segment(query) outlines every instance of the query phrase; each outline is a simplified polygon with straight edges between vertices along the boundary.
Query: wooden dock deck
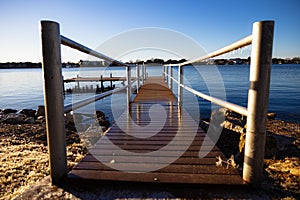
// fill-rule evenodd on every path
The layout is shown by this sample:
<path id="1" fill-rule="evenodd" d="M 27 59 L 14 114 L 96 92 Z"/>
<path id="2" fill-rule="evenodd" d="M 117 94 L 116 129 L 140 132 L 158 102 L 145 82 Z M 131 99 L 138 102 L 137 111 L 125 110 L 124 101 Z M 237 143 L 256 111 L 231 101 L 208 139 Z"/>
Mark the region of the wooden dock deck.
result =
<path id="1" fill-rule="evenodd" d="M 74 82 L 99 82 L 116 81 L 126 81 L 126 77 L 77 77 L 75 78 L 69 78 L 64 80 L 65 83 Z M 137 78 L 133 77 L 132 76 L 131 80 L 135 80 Z"/>
<path id="2" fill-rule="evenodd" d="M 206 134 L 184 110 L 179 110 L 177 104 L 177 99 L 164 81 L 162 77 L 149 77 L 146 82 L 140 89 L 130 107 L 130 119 L 127 114 L 123 114 L 104 136 L 95 145 L 89 152 L 73 169 L 68 175 L 69 178 L 96 180 L 130 181 L 139 182 L 183 183 L 212 184 L 231 184 L 238 185 L 243 184 L 241 175 L 236 169 L 216 166 L 217 156 L 225 157 L 221 151 L 211 142 L 204 142 Z M 204 158 L 199 158 L 199 151 L 208 153 Z"/>

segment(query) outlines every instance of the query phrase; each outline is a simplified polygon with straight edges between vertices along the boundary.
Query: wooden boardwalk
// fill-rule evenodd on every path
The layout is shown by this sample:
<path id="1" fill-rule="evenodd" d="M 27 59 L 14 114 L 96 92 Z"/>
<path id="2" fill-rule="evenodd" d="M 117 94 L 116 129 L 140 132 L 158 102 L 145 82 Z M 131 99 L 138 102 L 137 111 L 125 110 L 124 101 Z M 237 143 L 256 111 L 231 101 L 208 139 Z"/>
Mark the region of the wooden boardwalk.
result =
<path id="1" fill-rule="evenodd" d="M 68 83 L 71 82 L 99 82 L 103 81 L 101 82 L 114 81 L 126 81 L 126 78 L 124 77 L 101 77 L 103 78 L 99 77 L 79 77 L 75 78 L 69 78 L 64 80 L 64 82 Z M 131 80 L 135 80 L 135 77 L 132 77 Z"/>
<path id="2" fill-rule="evenodd" d="M 179 110 L 177 104 L 177 99 L 169 89 L 161 77 L 150 77 L 140 89 L 130 107 L 130 116 L 126 113 L 121 116 L 105 135 L 96 144 L 89 152 L 73 169 L 67 177 L 72 178 L 94 180 L 106 180 L 123 181 L 146 182 L 179 183 L 218 184 L 243 184 L 241 176 L 236 169 L 216 166 L 217 156 L 225 157 L 220 151 L 210 140 L 205 137 L 205 133 L 184 110 Z M 199 158 L 199 152 L 206 155 L 204 158 Z"/>

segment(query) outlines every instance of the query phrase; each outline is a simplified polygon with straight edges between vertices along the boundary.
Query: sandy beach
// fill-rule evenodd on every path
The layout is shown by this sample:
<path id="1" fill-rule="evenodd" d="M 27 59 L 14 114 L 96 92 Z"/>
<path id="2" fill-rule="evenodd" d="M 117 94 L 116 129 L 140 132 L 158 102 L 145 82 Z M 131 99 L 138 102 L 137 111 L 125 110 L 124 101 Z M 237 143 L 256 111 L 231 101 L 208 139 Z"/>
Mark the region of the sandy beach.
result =
<path id="1" fill-rule="evenodd" d="M 71 183 L 67 181 L 63 181 L 61 187 L 50 186 L 47 144 L 46 140 L 45 121 L 44 117 L 33 117 L 34 120 L 29 120 L 27 115 L 20 121 L 7 120 L 4 116 L 2 109 L 2 118 L 0 122 L 0 179 L 1 183 L 0 190 L 0 199 L 146 199 L 172 199 L 227 198 L 239 199 L 242 198 L 250 199 L 257 198 L 263 199 L 268 198 L 281 199 L 279 198 L 295 199 L 299 199 L 300 195 L 300 166 L 299 162 L 300 154 L 300 125 L 296 123 L 287 122 L 279 120 L 269 120 L 267 127 L 268 130 L 267 135 L 276 143 L 267 144 L 271 150 L 265 160 L 265 179 L 260 189 L 254 189 L 247 187 L 238 188 L 232 187 L 185 185 L 179 185 L 119 183 L 110 182 L 106 183 Z M 66 124 L 67 140 L 67 149 L 68 169 L 70 170 L 87 152 L 77 133 L 74 124 L 68 119 Z M 240 134 L 228 129 L 224 129 L 218 144 L 223 152 L 228 155 L 237 153 Z"/>

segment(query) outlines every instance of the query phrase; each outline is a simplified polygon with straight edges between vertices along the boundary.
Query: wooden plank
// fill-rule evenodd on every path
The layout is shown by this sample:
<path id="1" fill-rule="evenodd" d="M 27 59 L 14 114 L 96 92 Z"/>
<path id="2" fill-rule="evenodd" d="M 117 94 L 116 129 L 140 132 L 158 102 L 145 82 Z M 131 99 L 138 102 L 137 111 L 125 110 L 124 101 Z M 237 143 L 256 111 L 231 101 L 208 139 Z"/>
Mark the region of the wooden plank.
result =
<path id="1" fill-rule="evenodd" d="M 193 157 L 181 157 L 172 163 L 175 164 L 190 164 L 195 165 L 206 164 L 210 163 L 214 166 L 217 160 L 216 158 L 201 158 L 201 159 Z M 99 160 L 92 155 L 91 154 L 87 154 L 81 161 L 82 162 L 99 162 Z M 153 162 L 153 159 L 145 159 L 144 160 L 145 156 L 140 156 L 134 155 L 136 156 L 132 156 L 135 158 L 135 162 L 138 163 Z M 131 159 L 130 157 L 128 160 L 128 156 L 115 156 L 115 160 L 120 163 L 128 163 Z M 102 162 L 111 162 L 112 160 L 111 156 L 102 156 L 101 159 Z M 161 160 L 160 158 L 154 160 L 155 163 L 166 163 L 166 159 L 162 159 L 164 158 L 163 156 Z"/>
<path id="2" fill-rule="evenodd" d="M 163 168 L 156 171 L 154 172 L 161 173 L 172 173 L 195 174 L 226 174 L 237 175 L 241 174 L 235 169 L 231 168 L 226 169 L 226 167 L 216 167 L 215 163 L 213 164 L 210 163 L 206 164 L 196 165 L 188 164 L 190 165 L 184 164 L 170 164 L 166 163 L 167 166 Z M 109 162 L 105 163 L 97 162 L 81 162 L 73 168 L 78 170 L 83 169 L 89 170 L 110 171 L 116 171 L 116 170 L 108 166 L 111 166 L 116 165 L 124 171 L 129 172 L 141 172 L 150 171 L 155 168 L 159 168 L 162 164 L 154 163 L 119 163 L 118 161 L 114 161 L 117 163 L 112 164 Z"/>
<path id="3" fill-rule="evenodd" d="M 192 174 L 170 173 L 127 173 L 116 171 L 110 171 L 88 170 L 74 170 L 69 174 L 69 178 L 78 178 L 92 180 L 107 180 L 122 181 L 145 182 L 173 183 L 181 183 L 204 184 L 214 184 L 235 185 L 239 185 L 244 184 L 240 176 L 238 175 L 231 175 L 201 174 Z"/>
<path id="4" fill-rule="evenodd" d="M 133 152 L 134 153 L 144 153 L 144 154 L 149 152 L 150 151 L 146 149 L 142 150 L 134 150 L 130 151 L 120 150 L 102 150 L 100 151 L 96 149 L 92 149 L 88 151 L 95 156 L 100 155 L 98 156 L 109 155 L 113 155 L 120 156 L 118 155 L 127 156 L 131 156 Z M 185 156 L 194 157 L 198 157 L 199 155 L 199 151 L 187 151 L 183 153 L 182 151 L 160 151 L 159 154 L 160 157 L 178 157 L 178 155 Z M 212 151 L 206 152 L 208 151 L 201 151 L 206 153 L 208 154 L 205 157 L 217 158 L 215 157 L 219 156 L 223 154 L 219 150 L 217 151 Z"/>
<path id="5" fill-rule="evenodd" d="M 203 150 L 215 150 L 219 151 L 219 149 L 218 148 L 214 146 L 209 146 L 191 145 L 187 144 L 187 145 L 180 144 L 176 145 L 170 144 L 172 145 L 164 144 L 166 145 L 158 144 L 146 144 L 148 143 L 142 144 L 136 144 L 124 143 L 120 144 L 112 143 L 122 149 L 130 151 L 133 150 L 142 150 L 146 149 L 150 151 L 153 151 L 158 150 L 167 145 L 168 145 L 168 150 L 171 151 L 175 151 L 181 148 L 185 148 L 188 145 L 188 151 L 198 151 L 200 150 L 200 146 Z M 105 150 L 114 149 L 116 148 L 112 146 L 111 143 L 99 143 L 99 145 L 95 145 L 94 149 Z"/>
<path id="6" fill-rule="evenodd" d="M 177 101 L 173 93 L 168 89 L 166 84 L 161 77 L 154 77 L 147 80 L 146 84 L 142 86 L 130 107 L 130 113 L 131 119 L 128 121 L 127 115 L 121 115 L 117 122 L 106 132 L 105 137 L 101 138 L 82 160 L 69 174 L 69 178 L 79 178 L 95 180 L 133 181 L 144 182 L 179 183 L 226 184 L 243 184 L 240 173 L 236 168 L 216 167 L 217 156 L 225 159 L 225 157 L 211 140 L 206 137 L 206 133 L 200 128 L 187 113 L 183 110 L 179 116 Z M 153 110 L 149 113 L 152 106 L 157 103 L 161 104 L 166 113 L 166 118 L 164 122 L 154 115 L 161 115 L 161 110 Z M 153 133 L 153 129 L 149 129 L 149 125 L 163 128 L 157 129 L 158 133 Z M 131 128 L 136 125 L 144 126 L 144 129 Z M 199 158 L 199 154 L 200 148 L 202 154 L 206 154 L 204 158 Z M 157 170 L 153 172 L 141 173 L 141 172 L 154 170 L 153 169 Z M 141 138 L 150 135 L 152 137 Z M 155 117 L 151 120 L 150 115 Z M 119 169 L 123 171 L 115 170 Z"/>

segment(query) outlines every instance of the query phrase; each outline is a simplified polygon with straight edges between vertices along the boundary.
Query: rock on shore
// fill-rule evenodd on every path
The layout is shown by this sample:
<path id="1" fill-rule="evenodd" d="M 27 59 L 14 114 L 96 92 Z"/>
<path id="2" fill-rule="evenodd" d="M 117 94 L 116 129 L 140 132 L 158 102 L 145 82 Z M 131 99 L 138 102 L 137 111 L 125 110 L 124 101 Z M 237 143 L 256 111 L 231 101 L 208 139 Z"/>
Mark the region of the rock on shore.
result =
<path id="1" fill-rule="evenodd" d="M 180 188 L 175 186 L 172 190 L 170 184 L 161 189 L 162 185 L 158 185 L 159 189 L 155 190 L 147 185 L 142 186 L 140 183 L 134 187 L 130 184 L 123 188 L 118 185 L 110 185 L 102 184 L 100 188 L 99 185 L 69 185 L 67 183 L 61 188 L 54 187 L 49 185 L 49 174 L 48 155 L 45 125 L 45 118 L 42 112 L 38 112 L 34 110 L 29 110 L 17 111 L 12 109 L 8 110 L 0 110 L 0 199 L 11 199 L 17 197 L 17 199 L 47 199 L 51 198 L 62 199 L 84 199 L 91 198 L 96 199 L 100 196 L 106 198 L 151 198 L 155 199 L 160 198 L 188 199 L 211 198 L 229 198 L 233 199 L 237 198 L 248 199 L 264 198 L 275 199 L 283 198 L 290 199 L 300 199 L 300 166 L 299 162 L 300 154 L 300 125 L 296 123 L 286 122 L 279 120 L 269 120 L 267 125 L 268 135 L 276 139 L 276 149 L 272 157 L 265 159 L 264 163 L 265 167 L 265 179 L 261 187 L 254 190 L 248 189 L 241 190 L 233 187 L 225 189 L 221 189 L 214 186 L 210 188 L 206 187 L 201 189 L 197 185 L 193 190 L 191 186 L 187 188 Z M 87 152 L 85 143 L 92 145 L 101 135 L 105 130 L 108 123 L 101 120 L 106 120 L 104 113 L 98 112 L 90 116 L 78 115 L 66 115 L 67 155 L 68 165 L 68 169 L 75 165 L 83 156 Z M 232 121 L 228 115 L 225 119 L 231 123 L 224 129 L 217 144 L 226 156 L 236 155 L 239 150 L 239 144 L 241 133 L 245 127 L 240 122 L 244 123 L 242 117 L 231 113 Z M 95 123 L 88 126 L 84 125 L 84 121 L 90 121 L 96 119 Z M 77 132 L 78 126 L 84 132 L 83 136 L 79 136 Z M 202 123 L 207 128 L 210 124 L 210 120 Z M 239 123 L 241 127 L 240 131 L 235 128 Z M 222 117 L 219 116 L 215 118 L 219 121 Z M 235 119 L 237 123 L 233 123 Z"/>
<path id="2" fill-rule="evenodd" d="M 19 111 L 12 109 L 0 109 L 0 164 L 0 199 L 11 199 L 22 192 L 28 185 L 34 184 L 38 181 L 49 175 L 49 165 L 48 158 L 47 139 L 45 121 L 45 114 L 43 106 L 39 106 L 38 110 L 24 109 Z M 69 170 L 86 154 L 87 150 L 84 141 L 78 136 L 73 116 L 69 114 L 65 116 L 66 129 L 67 157 Z M 102 121 L 106 126 L 110 124 L 103 113 L 101 117 Z M 101 133 L 106 130 L 107 127 L 102 126 L 101 129 Z M 102 135 L 99 132 L 98 135 Z"/>
<path id="3" fill-rule="evenodd" d="M 265 167 L 265 181 L 263 184 L 267 191 L 273 192 L 276 198 L 281 197 L 291 197 L 296 199 L 300 198 L 300 124 L 292 122 L 287 122 L 280 120 L 275 120 L 276 113 L 272 113 L 268 115 L 266 139 L 265 154 L 265 159 L 264 163 Z M 246 129 L 247 127 L 246 118 L 238 114 L 223 108 L 222 108 L 212 113 L 212 115 L 210 119 L 201 120 L 200 125 L 206 132 L 210 126 L 218 126 L 223 128 L 222 132 L 217 143 L 217 145 L 228 159 L 231 155 L 235 155 L 235 160 L 241 167 L 243 164 L 243 159 Z"/>

